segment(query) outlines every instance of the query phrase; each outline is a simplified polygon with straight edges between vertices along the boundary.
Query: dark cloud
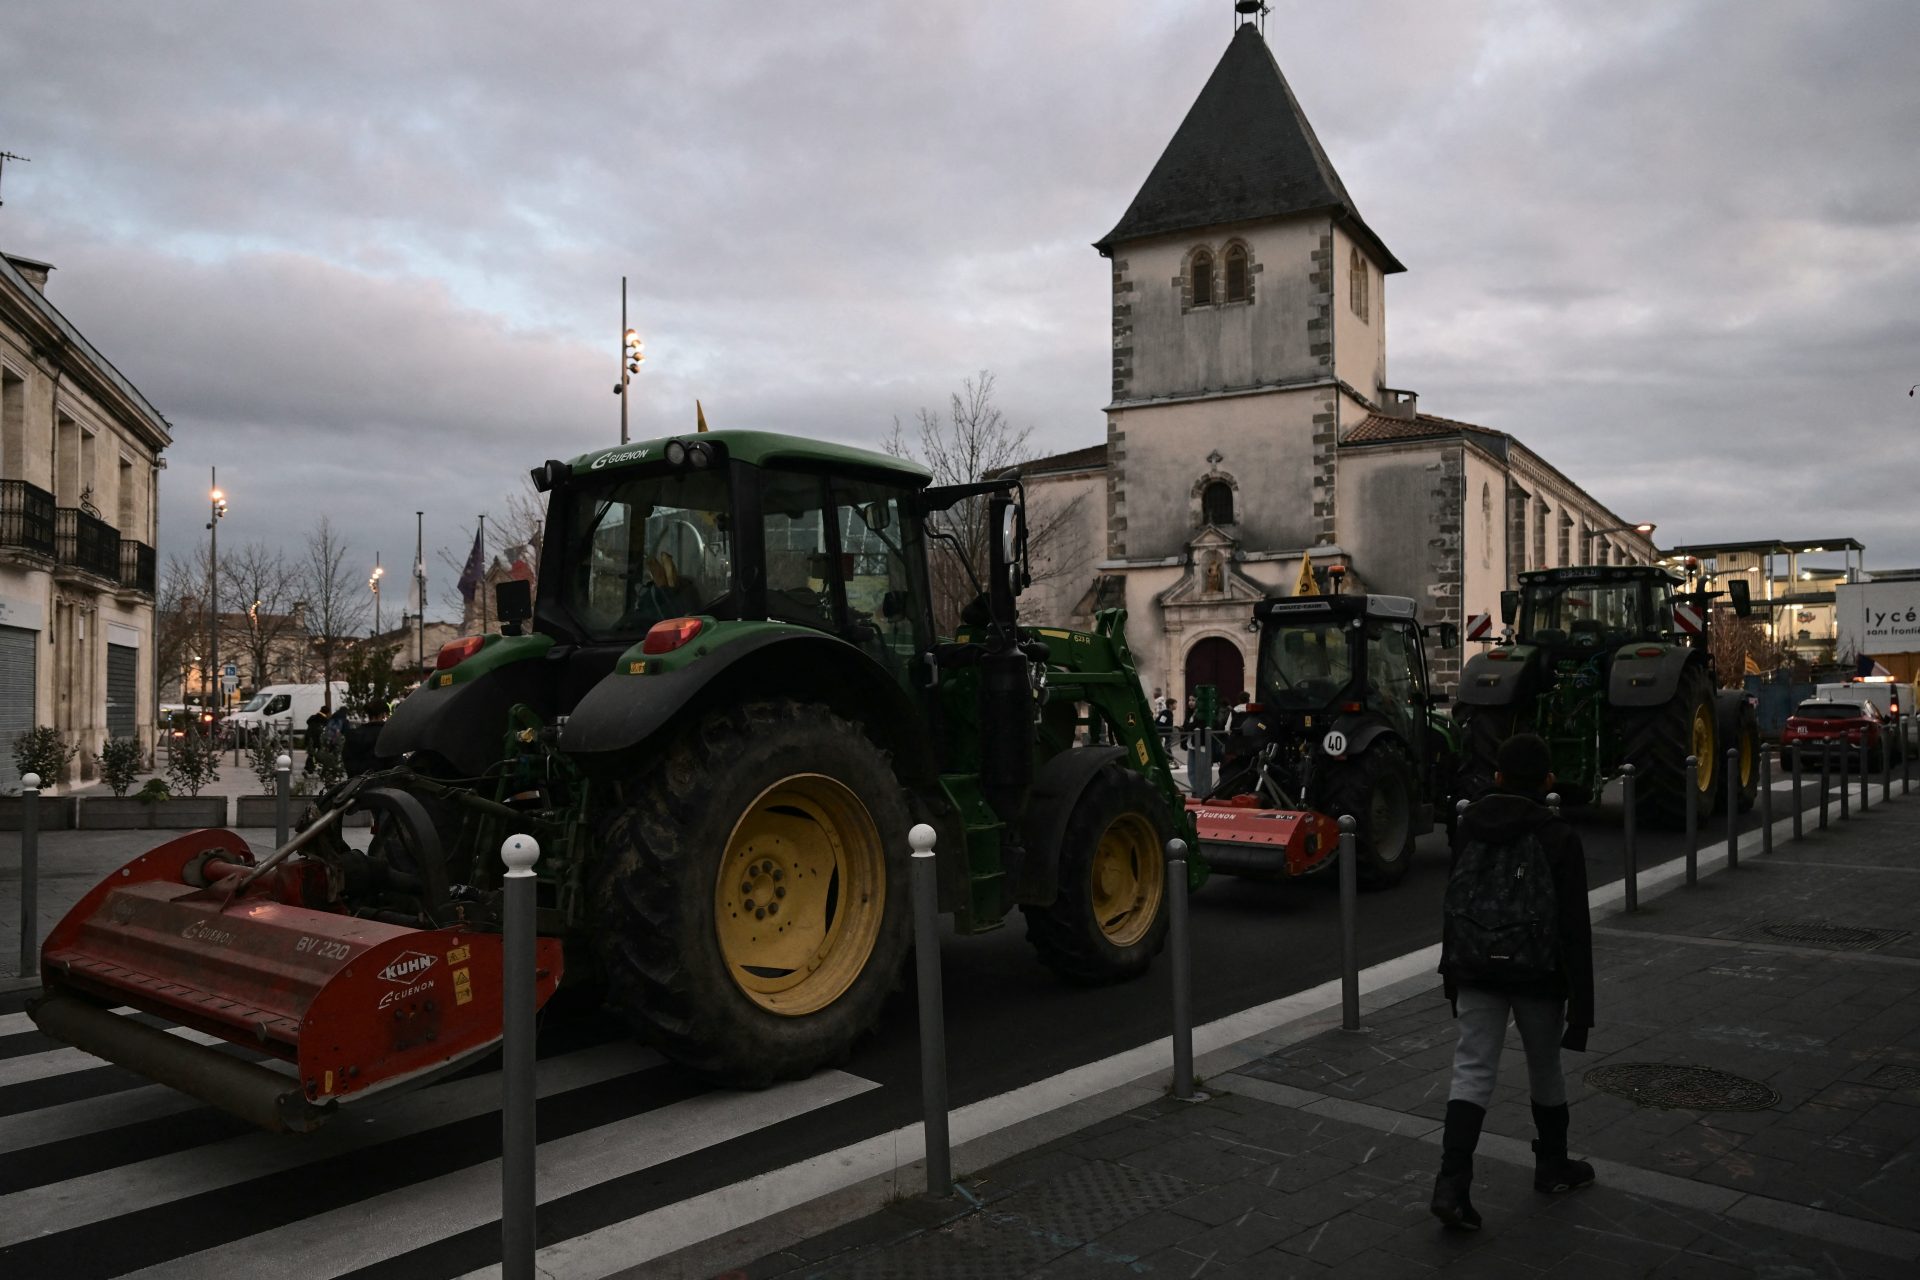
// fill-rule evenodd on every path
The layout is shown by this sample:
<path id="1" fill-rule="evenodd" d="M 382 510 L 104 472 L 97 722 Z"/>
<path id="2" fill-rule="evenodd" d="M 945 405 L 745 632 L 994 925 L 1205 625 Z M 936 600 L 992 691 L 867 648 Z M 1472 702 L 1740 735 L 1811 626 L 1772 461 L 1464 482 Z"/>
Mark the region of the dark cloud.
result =
<path id="1" fill-rule="evenodd" d="M 531 463 L 613 440 L 617 285 L 624 272 L 650 356 L 633 405 L 640 434 L 686 427 L 697 395 L 714 419 L 870 443 L 983 367 L 997 372 L 1003 408 L 1049 450 L 1098 441 L 1108 368 L 1107 268 L 1088 245 L 1116 221 L 1226 44 L 1227 2 L 741 6 L 306 3 L 251 10 L 213 2 L 134 7 L 79 0 L 19 9 L 0 48 L 0 145 L 35 158 L 8 171 L 0 245 L 58 264 L 51 295 L 175 421 L 162 550 L 201 537 L 201 476 L 216 462 L 236 502 L 226 533 L 292 540 L 323 510 L 391 563 L 405 561 L 415 508 L 428 509 L 430 545 L 456 545 Z M 1274 12 L 1268 38 L 1365 216 L 1412 270 L 1389 283 L 1392 382 L 1421 390 L 1423 407 L 1512 431 L 1629 517 L 1659 520 L 1662 539 L 1856 534 L 1875 563 L 1920 563 L 1920 537 L 1901 516 L 1920 412 L 1902 393 L 1920 374 L 1920 172 L 1910 153 L 1920 115 L 1920 12 L 1909 3 L 1564 2 L 1371 0 Z"/>

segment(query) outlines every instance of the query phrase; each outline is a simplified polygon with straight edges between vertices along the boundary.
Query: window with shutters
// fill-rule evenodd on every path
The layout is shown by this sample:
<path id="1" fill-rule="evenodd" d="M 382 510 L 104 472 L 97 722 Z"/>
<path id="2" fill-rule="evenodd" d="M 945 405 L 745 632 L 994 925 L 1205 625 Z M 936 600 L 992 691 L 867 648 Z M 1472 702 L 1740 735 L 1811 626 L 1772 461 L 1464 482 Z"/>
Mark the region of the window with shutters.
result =
<path id="1" fill-rule="evenodd" d="M 107 733 L 110 738 L 131 738 L 136 737 L 138 648 L 109 643 L 107 647 Z"/>

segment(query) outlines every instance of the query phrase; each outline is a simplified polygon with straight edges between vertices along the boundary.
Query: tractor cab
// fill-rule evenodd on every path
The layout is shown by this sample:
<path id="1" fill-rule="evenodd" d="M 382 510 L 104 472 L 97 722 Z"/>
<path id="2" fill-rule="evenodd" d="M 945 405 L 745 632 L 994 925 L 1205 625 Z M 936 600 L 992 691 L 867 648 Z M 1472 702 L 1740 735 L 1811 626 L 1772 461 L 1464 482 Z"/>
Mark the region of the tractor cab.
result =
<path id="1" fill-rule="evenodd" d="M 1255 622 L 1261 632 L 1255 695 L 1269 734 L 1314 736 L 1342 722 L 1362 721 L 1388 727 L 1401 736 L 1417 754 L 1423 754 L 1428 693 L 1420 627 L 1414 620 L 1415 606 L 1410 598 L 1380 595 L 1338 595 L 1264 600 L 1255 606 Z"/>

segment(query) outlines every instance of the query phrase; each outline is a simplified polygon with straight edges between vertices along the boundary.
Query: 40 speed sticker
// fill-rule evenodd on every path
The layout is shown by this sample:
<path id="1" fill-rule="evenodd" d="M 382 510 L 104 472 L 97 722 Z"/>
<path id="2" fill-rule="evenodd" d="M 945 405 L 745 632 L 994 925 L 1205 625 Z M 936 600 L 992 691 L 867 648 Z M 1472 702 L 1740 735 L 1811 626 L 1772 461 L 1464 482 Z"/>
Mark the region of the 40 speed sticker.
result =
<path id="1" fill-rule="evenodd" d="M 1347 738 L 1343 731 L 1335 729 L 1327 732 L 1323 738 L 1322 745 L 1324 752 L 1330 756 L 1340 756 L 1345 754 L 1348 744 Z"/>

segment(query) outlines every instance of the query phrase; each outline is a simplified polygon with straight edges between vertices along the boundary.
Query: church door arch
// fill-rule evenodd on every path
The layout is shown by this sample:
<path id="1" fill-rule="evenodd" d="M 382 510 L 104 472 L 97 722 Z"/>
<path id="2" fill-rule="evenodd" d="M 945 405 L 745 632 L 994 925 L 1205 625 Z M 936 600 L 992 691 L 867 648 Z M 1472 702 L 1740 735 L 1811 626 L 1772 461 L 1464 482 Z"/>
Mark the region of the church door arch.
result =
<path id="1" fill-rule="evenodd" d="M 1244 659 L 1237 645 L 1225 637 L 1213 636 L 1199 639 L 1187 653 L 1185 664 L 1185 690 L 1190 696 L 1202 685 L 1212 684 L 1217 691 L 1222 708 L 1231 707 L 1245 687 Z"/>

